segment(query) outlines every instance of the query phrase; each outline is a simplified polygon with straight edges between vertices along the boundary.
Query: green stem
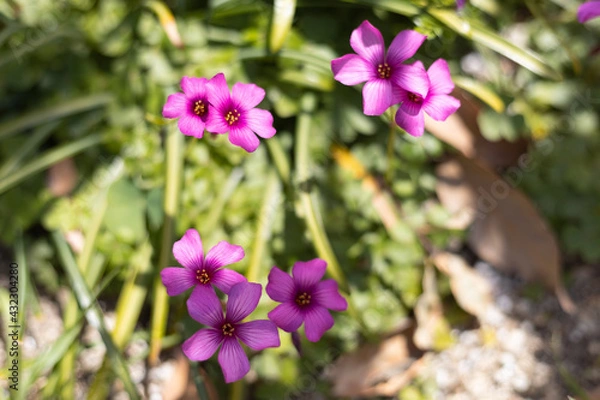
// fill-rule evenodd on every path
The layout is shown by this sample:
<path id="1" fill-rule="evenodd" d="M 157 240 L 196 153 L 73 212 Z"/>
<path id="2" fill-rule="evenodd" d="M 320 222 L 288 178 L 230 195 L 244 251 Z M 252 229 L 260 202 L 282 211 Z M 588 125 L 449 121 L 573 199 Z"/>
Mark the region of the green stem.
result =
<path id="1" fill-rule="evenodd" d="M 394 112 L 393 107 L 389 109 L 389 123 L 390 127 L 389 132 L 387 148 L 387 163 L 386 180 L 388 184 L 392 183 L 394 175 L 394 156 L 395 152 L 394 149 L 395 143 L 396 129 L 394 117 Z"/>
<path id="2" fill-rule="evenodd" d="M 300 203 L 304 212 L 304 218 L 313 240 L 313 244 L 319 256 L 327 261 L 329 274 L 338 282 L 340 286 L 346 293 L 350 290 L 345 276 L 338 262 L 330 243 L 317 210 L 315 198 L 308 191 L 301 188 L 299 192 Z M 301 100 L 302 112 L 298 118 L 298 123 L 296 133 L 295 157 L 296 161 L 296 179 L 301 187 L 308 183 L 310 176 L 310 171 L 309 139 L 311 131 L 312 113 L 316 106 L 316 97 L 311 93 L 304 95 Z"/>
<path id="3" fill-rule="evenodd" d="M 280 202 L 281 190 L 279 179 L 275 173 L 271 172 L 268 177 L 264 199 L 259 216 L 257 229 L 252 249 L 252 253 L 249 266 L 246 275 L 248 281 L 258 281 L 260 266 L 263 259 L 267 243 L 271 236 L 274 216 Z"/>
<path id="4" fill-rule="evenodd" d="M 166 142 L 166 175 L 165 179 L 166 185 L 164 203 L 165 219 L 162 232 L 161 245 L 158 262 L 158 268 L 164 268 L 168 263 L 173 243 L 173 238 L 175 219 L 180 201 L 180 191 L 183 172 L 183 150 L 184 138 L 178 131 L 175 125 L 171 125 Z M 168 315 L 168 296 L 159 274 L 156 274 L 153 287 L 153 294 L 154 302 L 152 311 L 151 332 L 149 361 L 152 366 L 157 363 L 161 348 L 161 341 L 165 334 Z"/>

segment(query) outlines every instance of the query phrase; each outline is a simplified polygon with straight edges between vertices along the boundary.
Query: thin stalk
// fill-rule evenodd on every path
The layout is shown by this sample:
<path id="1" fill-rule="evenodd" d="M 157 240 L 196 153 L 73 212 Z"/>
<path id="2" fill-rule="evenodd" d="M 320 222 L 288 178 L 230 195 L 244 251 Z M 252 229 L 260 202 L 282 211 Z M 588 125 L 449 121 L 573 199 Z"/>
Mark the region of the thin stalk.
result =
<path id="1" fill-rule="evenodd" d="M 252 248 L 252 253 L 246 275 L 248 281 L 258 281 L 261 261 L 264 259 L 264 253 L 268 242 L 271 236 L 274 216 L 278 205 L 280 203 L 281 187 L 278 177 L 273 171 L 268 176 L 264 200 L 260 211 L 255 238 Z"/>
<path id="2" fill-rule="evenodd" d="M 169 129 L 166 144 L 166 183 L 164 205 L 165 218 L 162 231 L 161 244 L 158 261 L 158 268 L 163 269 L 168 263 L 173 243 L 174 224 L 180 201 L 180 192 L 183 169 L 183 149 L 184 139 L 173 124 Z M 161 349 L 161 341 L 165 334 L 168 316 L 168 294 L 157 272 L 153 285 L 153 297 L 154 301 L 152 311 L 149 361 L 150 365 L 156 365 Z"/>
<path id="3" fill-rule="evenodd" d="M 32 175 L 51 166 L 52 165 L 64 159 L 72 156 L 88 148 L 95 146 L 101 142 L 101 135 L 90 135 L 69 144 L 47 151 L 38 158 L 24 166 L 15 172 L 0 180 L 0 194 L 6 191 Z"/>
<path id="4" fill-rule="evenodd" d="M 388 184 L 392 184 L 394 173 L 394 155 L 395 153 L 394 148 L 395 144 L 396 128 L 394 118 L 394 112 L 393 107 L 388 110 L 389 118 L 389 131 L 387 147 L 387 163 L 386 180 Z"/>
<path id="5" fill-rule="evenodd" d="M 284 150 L 278 137 L 274 137 L 266 141 L 268 149 L 273 160 L 275 166 L 279 174 L 282 181 L 287 185 L 289 184 L 290 180 L 290 164 Z"/>

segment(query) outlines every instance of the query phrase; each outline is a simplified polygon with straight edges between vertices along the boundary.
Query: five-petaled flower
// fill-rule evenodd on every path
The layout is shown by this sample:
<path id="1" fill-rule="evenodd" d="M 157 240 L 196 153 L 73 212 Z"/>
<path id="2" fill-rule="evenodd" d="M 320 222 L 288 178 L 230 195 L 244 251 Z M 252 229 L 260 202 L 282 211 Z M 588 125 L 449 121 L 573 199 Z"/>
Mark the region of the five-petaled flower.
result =
<path id="1" fill-rule="evenodd" d="M 265 91 L 261 88 L 254 84 L 235 83 L 230 94 L 224 74 L 220 73 L 213 77 L 207 85 L 208 95 L 211 104 L 206 129 L 211 132 L 220 133 L 229 132 L 229 141 L 233 144 L 241 147 L 249 152 L 255 151 L 260 142 L 256 135 L 266 139 L 275 135 L 276 131 L 273 125 L 273 116 L 269 111 L 255 108 L 265 97 Z"/>
<path id="2" fill-rule="evenodd" d="M 580 23 L 584 23 L 591 19 L 595 18 L 600 17 L 600 1 L 588 1 L 579 6 L 577 14 L 578 19 Z"/>
<path id="3" fill-rule="evenodd" d="M 344 311 L 347 307 L 347 301 L 339 294 L 337 282 L 333 279 L 321 280 L 325 273 L 327 264 L 323 259 L 315 259 L 308 261 L 295 263 L 292 270 L 293 278 L 277 267 L 273 267 L 269 274 L 266 290 L 271 299 L 282 303 L 269 313 L 268 317 L 280 328 L 288 332 L 296 331 L 304 321 L 306 337 L 310 341 L 315 342 L 319 340 L 325 332 L 334 325 L 334 320 L 328 309 L 335 311 Z"/>
<path id="4" fill-rule="evenodd" d="M 259 301 L 262 289 L 260 284 L 245 282 L 234 285 L 230 290 L 226 307 L 226 313 L 224 317 L 220 301 L 214 291 L 204 287 L 194 291 L 187 302 L 189 315 L 197 321 L 209 327 L 198 331 L 191 337 L 185 341 L 182 347 L 184 353 L 190 360 L 199 361 L 204 361 L 210 358 L 222 343 L 218 359 L 224 374 L 225 382 L 229 383 L 240 379 L 247 374 L 250 368 L 249 360 L 238 340 L 254 350 L 262 350 L 269 347 L 278 347 L 280 343 L 277 327 L 269 320 L 256 320 L 244 323 L 240 322 L 245 318 L 255 309 Z"/>
<path id="5" fill-rule="evenodd" d="M 448 66 L 445 60 L 439 59 L 432 64 L 428 70 L 423 83 L 412 85 L 414 89 L 422 86 L 425 90 L 420 90 L 398 87 L 395 88 L 399 98 L 402 103 L 395 116 L 395 120 L 398 125 L 413 136 L 422 136 L 424 129 L 424 116 L 423 112 L 425 112 L 435 120 L 439 121 L 443 121 L 460 107 L 460 101 L 448 94 L 454 89 L 454 83 L 452 82 Z M 423 65 L 419 60 L 414 64 L 419 68 L 426 71 Z M 415 80 L 422 79 L 418 76 L 414 76 Z"/>
<path id="6" fill-rule="evenodd" d="M 424 41 L 426 36 L 412 30 L 406 30 L 399 32 L 392 42 L 386 54 L 384 41 L 380 31 L 365 20 L 359 27 L 352 32 L 350 40 L 351 47 L 358 54 L 347 54 L 332 61 L 331 66 L 335 79 L 345 85 L 350 86 L 365 82 L 363 89 L 363 112 L 367 115 L 381 115 L 392 105 L 398 103 L 394 95 L 393 86 L 397 85 L 419 91 L 424 91 L 424 87 L 415 87 L 415 84 L 424 84 L 423 76 L 419 79 L 419 75 L 424 75 L 424 72 L 413 66 L 402 63 L 414 55 Z"/>
<path id="7" fill-rule="evenodd" d="M 209 103 L 206 90 L 207 78 L 202 78 L 190 77 L 184 76 L 181 80 L 181 87 L 184 93 L 177 93 L 169 95 L 163 109 L 162 113 L 165 118 L 179 118 L 178 125 L 180 131 L 186 135 L 202 139 L 209 114 Z"/>
<path id="8" fill-rule="evenodd" d="M 235 271 L 221 267 L 240 261 L 245 255 L 241 246 L 233 245 L 225 241 L 220 242 L 209 250 L 205 259 L 204 257 L 202 243 L 199 233 L 193 229 L 189 229 L 180 240 L 174 243 L 173 248 L 174 257 L 185 268 L 175 267 L 164 268 L 161 272 L 162 281 L 170 296 L 178 295 L 192 287 L 206 287 L 212 290 L 211 285 L 215 286 L 223 292 L 228 293 L 233 285 L 247 280 L 244 276 Z"/>

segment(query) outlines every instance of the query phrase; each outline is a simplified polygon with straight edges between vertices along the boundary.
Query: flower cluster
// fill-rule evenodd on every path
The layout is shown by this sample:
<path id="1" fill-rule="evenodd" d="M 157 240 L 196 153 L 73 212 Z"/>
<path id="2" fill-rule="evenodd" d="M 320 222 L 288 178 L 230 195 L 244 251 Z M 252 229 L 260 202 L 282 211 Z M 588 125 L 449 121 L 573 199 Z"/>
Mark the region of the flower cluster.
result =
<path id="1" fill-rule="evenodd" d="M 421 136 L 424 131 L 424 112 L 436 120 L 443 121 L 460 107 L 459 100 L 449 95 L 454 87 L 446 61 L 438 58 L 427 71 L 420 61 L 410 64 L 403 64 L 407 59 L 412 58 L 427 37 L 413 30 L 402 30 L 394 39 L 386 53 L 384 41 L 380 31 L 365 20 L 351 35 L 350 44 L 356 54 L 348 54 L 333 60 L 331 66 L 335 79 L 345 85 L 355 85 L 365 82 L 363 89 L 363 112 L 367 115 L 381 115 L 391 106 L 399 104 L 400 106 L 395 116 L 396 123 L 413 136 Z"/>
<path id="2" fill-rule="evenodd" d="M 222 134 L 229 132 L 229 141 L 249 152 L 254 152 L 260 143 L 257 135 L 265 139 L 273 137 L 276 131 L 273 125 L 273 117 L 270 112 L 256 107 L 265 97 L 265 90 L 254 84 L 235 83 L 230 93 L 224 74 L 220 73 L 209 80 L 205 78 L 183 77 L 181 81 L 181 87 L 184 93 L 176 93 L 169 96 L 163 108 L 163 117 L 168 118 L 179 118 L 178 127 L 183 134 L 202 139 L 205 130 L 211 133 Z"/>
<path id="3" fill-rule="evenodd" d="M 347 308 L 347 302 L 340 294 L 335 279 L 322 280 L 326 270 L 326 262 L 320 259 L 294 263 L 291 276 L 276 267 L 271 270 L 266 290 L 271 299 L 281 303 L 268 314 L 269 320 L 242 321 L 256 309 L 263 289 L 260 284 L 248 282 L 243 275 L 223 267 L 242 260 L 245 254 L 241 247 L 222 241 L 209 250 L 205 258 L 200 234 L 191 228 L 173 246 L 174 257 L 183 267 L 169 267 L 161 270 L 161 278 L 170 296 L 178 295 L 193 287 L 194 288 L 187 302 L 188 312 L 193 319 L 208 327 L 200 330 L 183 343 L 183 352 L 190 360 L 204 361 L 212 357 L 220 346 L 218 361 L 223 371 L 225 381 L 229 383 L 240 379 L 248 373 L 250 364 L 240 342 L 256 351 L 271 347 L 278 347 L 280 343 L 277 327 L 287 332 L 294 332 L 304 323 L 308 341 L 316 342 L 333 326 L 334 320 L 328 310 L 343 311 Z M 214 287 L 228 295 L 225 315 Z"/>

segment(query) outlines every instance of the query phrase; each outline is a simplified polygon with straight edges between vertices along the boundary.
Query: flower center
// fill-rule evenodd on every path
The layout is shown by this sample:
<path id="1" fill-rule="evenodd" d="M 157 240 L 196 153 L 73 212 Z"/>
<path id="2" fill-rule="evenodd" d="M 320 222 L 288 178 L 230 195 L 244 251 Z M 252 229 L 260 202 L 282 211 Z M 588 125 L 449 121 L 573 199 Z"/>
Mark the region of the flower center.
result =
<path id="1" fill-rule="evenodd" d="M 235 329 L 230 323 L 225 323 L 222 327 L 222 331 L 224 336 L 229 336 L 229 337 L 233 336 L 233 331 L 234 333 Z"/>
<path id="2" fill-rule="evenodd" d="M 303 306 L 310 304 L 311 299 L 311 295 L 306 293 L 307 292 L 303 292 L 296 297 L 295 301 L 298 305 Z"/>
<path id="3" fill-rule="evenodd" d="M 198 116 L 203 116 L 206 114 L 207 108 L 205 103 L 201 100 L 198 100 L 193 103 L 193 112 Z"/>
<path id="4" fill-rule="evenodd" d="M 210 281 L 210 277 L 208 273 L 205 269 L 200 270 L 199 268 L 196 272 L 196 279 L 202 284 L 206 284 Z"/>
<path id="5" fill-rule="evenodd" d="M 411 102 L 419 104 L 423 102 L 423 98 L 420 95 L 412 93 L 408 93 L 408 97 Z"/>
<path id="6" fill-rule="evenodd" d="M 230 126 L 232 125 L 239 120 L 240 114 L 238 110 L 237 109 L 233 109 L 233 110 L 228 112 L 225 117 L 225 119 Z"/>
<path id="7" fill-rule="evenodd" d="M 379 64 L 377 68 L 377 72 L 379 77 L 382 79 L 387 79 L 390 77 L 391 71 L 391 67 L 386 63 L 382 64 Z"/>

